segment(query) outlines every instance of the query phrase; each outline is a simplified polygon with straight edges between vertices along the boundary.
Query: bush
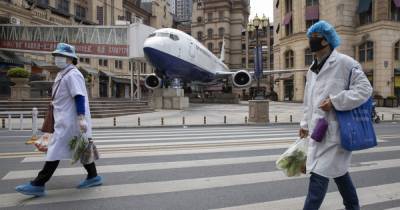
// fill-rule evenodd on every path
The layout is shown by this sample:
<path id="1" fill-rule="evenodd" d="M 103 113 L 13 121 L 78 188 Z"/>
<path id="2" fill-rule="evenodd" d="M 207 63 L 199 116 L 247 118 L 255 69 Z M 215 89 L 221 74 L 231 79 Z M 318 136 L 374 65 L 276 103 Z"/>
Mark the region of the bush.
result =
<path id="1" fill-rule="evenodd" d="M 372 97 L 375 99 L 383 99 L 383 97 L 381 95 L 377 94 Z"/>
<path id="2" fill-rule="evenodd" d="M 29 72 L 23 68 L 21 67 L 15 67 L 8 70 L 7 75 L 8 77 L 17 78 L 29 78 L 30 76 L 30 72 Z"/>
<path id="3" fill-rule="evenodd" d="M 394 100 L 396 99 L 396 96 L 388 96 L 387 99 Z"/>

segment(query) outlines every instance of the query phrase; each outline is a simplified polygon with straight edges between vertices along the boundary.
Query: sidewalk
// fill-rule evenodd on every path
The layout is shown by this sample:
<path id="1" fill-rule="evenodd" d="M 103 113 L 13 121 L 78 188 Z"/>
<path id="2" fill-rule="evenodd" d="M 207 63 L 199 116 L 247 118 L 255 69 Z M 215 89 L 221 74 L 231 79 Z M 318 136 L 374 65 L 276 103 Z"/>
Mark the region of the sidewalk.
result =
<path id="1" fill-rule="evenodd" d="M 140 114 L 116 117 L 116 127 L 138 127 L 138 118 L 140 118 L 140 126 L 161 126 L 161 118 L 163 118 L 164 126 L 173 126 L 182 125 L 183 117 L 185 117 L 185 125 L 204 125 L 204 118 L 205 116 L 207 125 L 224 124 L 224 116 L 226 116 L 226 124 L 245 124 L 245 117 L 248 116 L 248 101 L 237 104 L 190 104 L 190 107 L 185 110 L 156 110 L 156 112 Z M 270 114 L 269 118 L 271 123 L 275 123 L 275 115 L 278 123 L 290 123 L 290 116 L 292 116 L 292 123 L 298 123 L 302 117 L 302 103 L 270 102 Z M 392 120 L 392 114 L 400 114 L 400 108 L 394 108 L 378 107 L 377 111 L 380 117 L 383 115 L 383 120 Z M 96 128 L 114 127 L 114 118 L 105 118 L 93 119 L 93 127 Z M 24 119 L 23 125 L 24 129 L 31 129 L 32 125 L 32 119 Z M 19 129 L 19 119 L 15 118 L 11 120 L 13 129 Z M 38 122 L 39 128 L 44 119 L 39 119 Z M 7 129 L 7 118 L 5 122 Z"/>

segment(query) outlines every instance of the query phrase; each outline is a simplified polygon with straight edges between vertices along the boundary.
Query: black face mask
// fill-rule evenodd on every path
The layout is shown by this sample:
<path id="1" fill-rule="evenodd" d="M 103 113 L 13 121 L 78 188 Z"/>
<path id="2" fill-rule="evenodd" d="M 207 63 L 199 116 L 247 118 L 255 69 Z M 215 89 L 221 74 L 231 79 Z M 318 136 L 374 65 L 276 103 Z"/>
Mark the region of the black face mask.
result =
<path id="1" fill-rule="evenodd" d="M 316 52 L 326 47 L 327 46 L 322 45 L 322 41 L 325 39 L 321 37 L 313 37 L 309 39 L 309 44 L 311 52 Z"/>

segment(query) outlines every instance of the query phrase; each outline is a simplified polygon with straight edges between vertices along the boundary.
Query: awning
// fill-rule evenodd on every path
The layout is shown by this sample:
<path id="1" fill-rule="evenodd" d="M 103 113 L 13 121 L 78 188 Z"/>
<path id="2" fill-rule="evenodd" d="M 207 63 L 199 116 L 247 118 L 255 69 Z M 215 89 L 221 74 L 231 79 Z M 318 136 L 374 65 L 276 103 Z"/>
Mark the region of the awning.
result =
<path id="1" fill-rule="evenodd" d="M 100 70 L 99 73 L 100 71 L 100 75 L 106 76 L 109 77 L 113 77 L 117 76 L 113 73 L 108 71 Z"/>
<path id="2" fill-rule="evenodd" d="M 112 77 L 112 81 L 117 82 L 115 83 L 127 84 L 131 84 L 131 80 L 126 78 L 116 77 Z"/>
<path id="3" fill-rule="evenodd" d="M 79 69 L 87 73 L 87 74 L 98 75 L 99 73 L 99 71 L 93 68 L 84 66 L 80 66 Z"/>
<path id="4" fill-rule="evenodd" d="M 393 0 L 394 3 L 397 8 L 400 8 L 400 0 Z"/>
<path id="5" fill-rule="evenodd" d="M 15 54 L 14 52 L 8 51 L 0 51 L 0 62 L 8 63 L 13 64 L 22 65 L 31 63 L 30 62 L 30 61 L 24 57 L 20 55 Z"/>
<path id="6" fill-rule="evenodd" d="M 281 73 L 283 74 L 279 74 L 279 75 L 276 79 L 275 77 L 275 81 L 280 80 L 290 80 L 294 78 L 294 73 Z"/>
<path id="7" fill-rule="evenodd" d="M 283 24 L 286 25 L 288 25 L 290 22 L 292 18 L 292 13 L 290 12 L 286 14 L 284 18 Z"/>
<path id="8" fill-rule="evenodd" d="M 394 70 L 394 74 L 397 76 L 400 76 L 400 68 L 395 68 Z"/>
<path id="9" fill-rule="evenodd" d="M 358 8 L 357 9 L 357 13 L 362 13 L 367 12 L 370 8 L 372 4 L 372 0 L 359 0 Z"/>
<path id="10" fill-rule="evenodd" d="M 319 5 L 312 5 L 314 6 L 310 6 L 306 7 L 305 16 L 306 20 L 318 20 L 319 18 Z"/>

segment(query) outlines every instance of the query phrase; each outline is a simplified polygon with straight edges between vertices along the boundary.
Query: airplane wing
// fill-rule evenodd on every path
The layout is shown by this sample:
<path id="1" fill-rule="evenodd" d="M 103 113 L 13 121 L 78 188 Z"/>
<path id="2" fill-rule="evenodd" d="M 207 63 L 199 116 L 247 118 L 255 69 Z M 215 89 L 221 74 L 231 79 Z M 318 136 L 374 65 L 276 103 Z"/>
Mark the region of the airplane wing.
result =
<path id="1" fill-rule="evenodd" d="M 273 70 L 263 70 L 263 74 L 273 74 L 290 73 L 302 72 L 306 72 L 309 70 L 307 69 L 275 69 Z M 254 70 L 250 71 L 246 69 L 231 69 L 232 72 L 234 72 L 242 70 L 247 71 L 251 74 L 253 75 L 256 72 L 252 71 Z"/>

